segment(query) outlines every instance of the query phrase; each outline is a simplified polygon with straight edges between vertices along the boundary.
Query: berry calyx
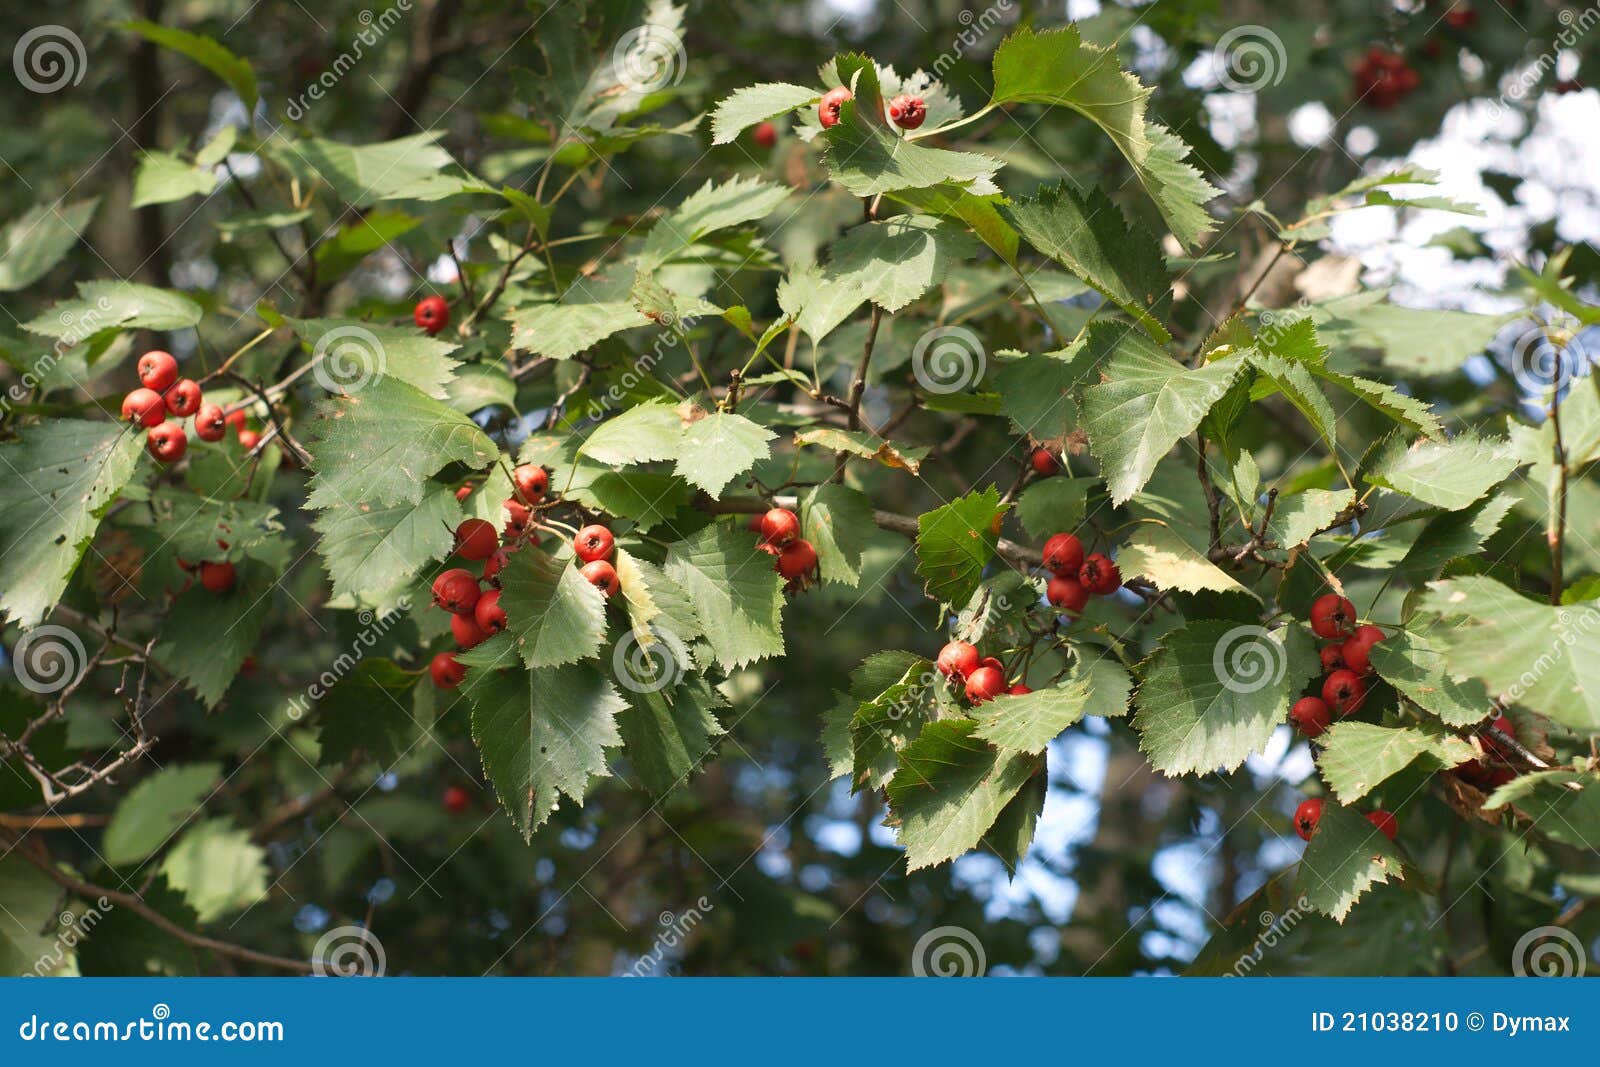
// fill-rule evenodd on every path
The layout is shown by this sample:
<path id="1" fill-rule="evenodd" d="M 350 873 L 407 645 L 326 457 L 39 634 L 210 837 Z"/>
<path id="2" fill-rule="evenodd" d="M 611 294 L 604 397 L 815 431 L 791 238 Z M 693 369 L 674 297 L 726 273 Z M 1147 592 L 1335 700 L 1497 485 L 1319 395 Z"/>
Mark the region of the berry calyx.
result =
<path id="1" fill-rule="evenodd" d="M 202 399 L 201 387 L 191 379 L 181 379 L 168 389 L 164 395 L 164 400 L 167 411 L 181 418 L 195 414 L 199 409 Z"/>
<path id="2" fill-rule="evenodd" d="M 911 130 L 919 128 L 926 120 L 926 107 L 921 97 L 903 94 L 892 99 L 888 106 L 889 118 L 902 129 Z"/>
<path id="3" fill-rule="evenodd" d="M 1050 477 L 1060 472 L 1060 464 L 1052 453 L 1047 449 L 1041 447 L 1034 450 L 1030 457 L 1030 464 L 1034 472 L 1041 477 Z"/>
<path id="4" fill-rule="evenodd" d="M 775 568 L 780 575 L 790 582 L 804 579 L 818 568 L 818 558 L 814 548 L 809 541 L 794 539 L 780 549 Z"/>
<path id="5" fill-rule="evenodd" d="M 777 143 L 778 135 L 777 127 L 771 121 L 763 121 L 756 125 L 753 132 L 753 139 L 758 146 L 770 149 Z"/>
<path id="6" fill-rule="evenodd" d="M 1333 671 L 1345 666 L 1340 644 L 1330 644 L 1322 647 L 1319 651 L 1319 657 L 1324 671 Z"/>
<path id="7" fill-rule="evenodd" d="M 430 663 L 429 670 L 431 678 L 435 686 L 442 689 L 456 689 L 465 678 L 466 668 L 457 662 L 453 654 L 448 652 L 441 652 L 434 656 Z"/>
<path id="8" fill-rule="evenodd" d="M 1382 809 L 1376 809 L 1365 814 L 1365 818 L 1391 841 L 1396 840 L 1397 828 L 1397 822 L 1392 813 Z"/>
<path id="9" fill-rule="evenodd" d="M 472 614 L 480 594 L 479 582 L 470 572 L 462 568 L 452 568 L 441 573 L 432 584 L 433 603 L 452 614 L 465 615 Z"/>
<path id="10" fill-rule="evenodd" d="M 972 704 L 981 704 L 1003 693 L 1008 686 L 1001 670 L 991 666 L 979 666 L 967 676 L 965 686 L 965 695 Z"/>
<path id="11" fill-rule="evenodd" d="M 1044 566 L 1058 577 L 1075 577 L 1083 566 L 1085 559 L 1084 548 L 1079 538 L 1069 533 L 1057 533 L 1045 541 L 1042 553 Z"/>
<path id="12" fill-rule="evenodd" d="M 150 389 L 141 387 L 131 391 L 124 397 L 121 407 L 121 417 L 125 421 L 146 427 L 155 427 L 165 420 L 165 404 L 160 394 Z"/>
<path id="13" fill-rule="evenodd" d="M 1110 595 L 1121 587 L 1121 572 L 1112 560 L 1103 554 L 1095 553 L 1086 558 L 1079 571 L 1079 580 L 1091 594 L 1101 596 Z"/>
<path id="14" fill-rule="evenodd" d="M 760 521 L 760 530 L 765 542 L 780 547 L 798 538 L 800 531 L 800 521 L 794 512 L 785 508 L 774 508 L 762 515 Z"/>
<path id="15" fill-rule="evenodd" d="M 1291 722 L 1305 737 L 1312 738 L 1320 736 L 1331 724 L 1331 712 L 1327 703 L 1318 697 L 1303 697 L 1292 706 L 1289 716 Z"/>
<path id="16" fill-rule="evenodd" d="M 842 107 L 845 102 L 851 100 L 854 94 L 847 88 L 838 87 L 824 94 L 818 105 L 818 115 L 820 124 L 824 129 L 834 127 L 840 120 Z"/>
<path id="17" fill-rule="evenodd" d="M 936 660 L 936 668 L 947 677 L 957 677 L 964 678 L 979 666 L 979 652 L 975 646 L 965 641 L 950 641 L 942 648 Z"/>
<path id="18" fill-rule="evenodd" d="M 424 298 L 415 305 L 413 315 L 415 324 L 430 335 L 436 335 L 449 323 L 449 305 L 443 297 L 436 294 Z"/>
<path id="19" fill-rule="evenodd" d="M 548 490 L 549 474 L 542 466 L 523 464 L 513 470 L 513 479 L 517 492 L 528 505 L 539 504 Z"/>
<path id="20" fill-rule="evenodd" d="M 177 361 L 169 352 L 154 350 L 143 354 L 137 364 L 137 374 L 143 386 L 162 394 L 177 381 L 179 371 Z"/>
<path id="21" fill-rule="evenodd" d="M 1354 632 L 1340 647 L 1341 656 L 1346 667 L 1360 674 L 1366 674 L 1372 671 L 1369 657 L 1370 649 L 1384 639 L 1384 633 L 1379 627 L 1369 624 L 1365 624 L 1356 628 Z"/>
<path id="22" fill-rule="evenodd" d="M 163 463 L 170 464 L 182 458 L 186 451 L 187 437 L 181 426 L 177 423 L 168 421 L 150 429 L 147 441 L 147 449 L 154 458 Z"/>
<path id="23" fill-rule="evenodd" d="M 1075 578 L 1057 576 L 1051 578 L 1047 584 L 1047 598 L 1051 604 L 1074 616 L 1081 614 L 1088 602 L 1090 595 L 1089 590 Z"/>
<path id="24" fill-rule="evenodd" d="M 1318 598 L 1311 607 L 1309 619 L 1313 633 L 1326 639 L 1344 639 L 1352 634 L 1356 621 L 1356 611 L 1352 601 L 1330 592 Z"/>
<path id="25" fill-rule="evenodd" d="M 1294 815 L 1294 826 L 1297 834 L 1304 840 L 1309 841 L 1315 833 L 1322 813 L 1324 802 L 1322 798 L 1309 798 L 1298 805 Z"/>
<path id="26" fill-rule="evenodd" d="M 1347 715 L 1359 709 L 1364 699 L 1366 692 L 1365 684 L 1360 675 L 1346 667 L 1330 673 L 1324 681 L 1321 693 L 1323 701 L 1336 713 L 1341 716 Z"/>
<path id="27" fill-rule="evenodd" d="M 461 649 L 470 649 L 485 640 L 490 635 L 479 626 L 474 616 L 451 614 L 450 619 L 450 626 L 453 637 Z"/>
<path id="28" fill-rule="evenodd" d="M 203 562 L 200 567 L 200 577 L 202 586 L 210 592 L 221 594 L 229 591 L 235 586 L 236 576 L 234 564 L 227 562 Z"/>
<path id="29" fill-rule="evenodd" d="M 497 532 L 492 524 L 480 518 L 468 518 L 457 527 L 455 533 L 455 553 L 468 560 L 479 561 L 489 558 L 498 546 L 499 540 Z"/>
<path id="30" fill-rule="evenodd" d="M 1031 693 L 1033 690 L 1025 684 L 1019 682 L 1011 685 L 1006 691 L 1006 695 L 1025 695 Z"/>
<path id="31" fill-rule="evenodd" d="M 577 557 L 587 563 L 606 560 L 612 555 L 614 544 L 613 534 L 605 527 L 595 523 L 579 530 L 574 539 L 574 547 Z"/>
<path id="32" fill-rule="evenodd" d="M 468 811 L 471 805 L 471 797 L 466 789 L 457 785 L 451 785 L 444 790 L 441 801 L 442 808 L 450 815 L 461 815 Z"/>
<path id="33" fill-rule="evenodd" d="M 479 629 L 490 635 L 499 633 L 505 629 L 507 621 L 506 611 L 500 606 L 501 590 L 492 589 L 481 594 L 474 607 L 473 617 Z"/>
<path id="34" fill-rule="evenodd" d="M 607 560 L 597 559 L 586 563 L 579 571 L 583 578 L 602 592 L 604 596 L 609 598 L 620 589 L 620 581 L 612 565 Z"/>
<path id="35" fill-rule="evenodd" d="M 213 442 L 222 440 L 226 433 L 227 423 L 222 409 L 218 404 L 202 403 L 194 416 L 194 428 L 197 437 L 204 441 Z"/>

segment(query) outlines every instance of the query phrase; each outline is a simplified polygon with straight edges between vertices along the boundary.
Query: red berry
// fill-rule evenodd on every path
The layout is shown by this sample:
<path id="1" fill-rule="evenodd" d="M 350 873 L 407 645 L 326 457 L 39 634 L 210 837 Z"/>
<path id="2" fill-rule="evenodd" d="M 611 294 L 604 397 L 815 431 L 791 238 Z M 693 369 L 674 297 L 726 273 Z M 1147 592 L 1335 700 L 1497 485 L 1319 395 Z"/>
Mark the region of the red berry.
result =
<path id="1" fill-rule="evenodd" d="M 1316 831 L 1324 804 L 1323 798 L 1311 798 L 1299 803 L 1294 816 L 1294 826 L 1297 834 L 1304 840 L 1309 841 Z"/>
<path id="2" fill-rule="evenodd" d="M 1020 682 L 1011 685 L 1006 691 L 1006 695 L 1025 695 L 1032 692 L 1031 688 Z"/>
<path id="3" fill-rule="evenodd" d="M 764 121 L 757 124 L 754 129 L 753 138 L 758 146 L 769 149 L 775 146 L 778 138 L 778 132 L 776 126 L 771 121 Z"/>
<path id="4" fill-rule="evenodd" d="M 1465 30 L 1473 26 L 1477 20 L 1477 11 L 1465 4 L 1454 4 L 1444 15 L 1445 22 L 1454 29 Z"/>
<path id="5" fill-rule="evenodd" d="M 145 353 L 139 360 L 137 366 L 138 377 L 144 386 L 162 394 L 177 380 L 179 371 L 177 361 L 166 351 L 155 350 Z"/>
<path id="6" fill-rule="evenodd" d="M 471 805 L 471 797 L 466 789 L 457 785 L 451 785 L 444 790 L 442 798 L 442 806 L 447 813 L 457 815 L 463 814 L 469 810 Z"/>
<path id="7" fill-rule="evenodd" d="M 505 536 L 509 539 L 514 539 L 526 533 L 532 521 L 532 513 L 528 507 L 513 499 L 506 499 L 502 506 L 508 516 L 504 529 Z"/>
<path id="8" fill-rule="evenodd" d="M 1397 832 L 1397 823 L 1394 816 L 1386 810 L 1377 809 L 1365 814 L 1367 820 L 1390 840 L 1394 842 Z"/>
<path id="9" fill-rule="evenodd" d="M 472 648 L 486 639 L 489 635 L 478 624 L 473 616 L 451 614 L 450 619 L 450 626 L 453 638 L 463 650 Z"/>
<path id="10" fill-rule="evenodd" d="M 1060 464 L 1052 453 L 1047 449 L 1041 447 L 1034 450 L 1030 458 L 1031 467 L 1038 476 L 1046 477 L 1059 473 Z"/>
<path id="11" fill-rule="evenodd" d="M 238 430 L 237 437 L 240 446 L 247 451 L 253 451 L 259 446 L 261 439 L 260 433 L 248 428 Z"/>
<path id="12" fill-rule="evenodd" d="M 239 408 L 228 412 L 225 417 L 226 424 L 233 427 L 238 431 L 244 431 L 247 427 L 248 412 L 243 408 Z"/>
<path id="13" fill-rule="evenodd" d="M 515 548 L 508 546 L 497 548 L 485 562 L 482 574 L 484 580 L 498 585 L 498 574 L 505 565 Z"/>
<path id="14" fill-rule="evenodd" d="M 1051 604 L 1074 616 L 1080 615 L 1087 604 L 1090 596 L 1088 589 L 1074 577 L 1051 577 L 1047 584 L 1047 598 Z"/>
<path id="15" fill-rule="evenodd" d="M 1121 577 L 1119 569 L 1114 562 L 1103 554 L 1097 553 L 1087 557 L 1079 571 L 1079 580 L 1091 594 L 1102 596 L 1113 594 L 1121 585 Z"/>
<path id="16" fill-rule="evenodd" d="M 1361 677 L 1352 670 L 1346 668 L 1331 672 L 1324 681 L 1321 693 L 1323 701 L 1335 712 L 1341 716 L 1347 715 L 1359 709 L 1365 697 L 1365 684 Z"/>
<path id="17" fill-rule="evenodd" d="M 1360 674 L 1366 674 L 1372 672 L 1369 655 L 1371 647 L 1384 639 L 1384 632 L 1376 626 L 1365 624 L 1358 627 L 1354 632 L 1340 647 L 1344 665 Z"/>
<path id="18" fill-rule="evenodd" d="M 979 666 L 979 652 L 975 646 L 965 641 L 953 641 L 946 644 L 941 650 L 936 661 L 936 668 L 947 677 L 965 677 Z"/>
<path id="19" fill-rule="evenodd" d="M 194 416 L 195 435 L 204 441 L 213 442 L 222 440 L 226 433 L 227 423 L 221 407 L 215 404 L 202 403 Z"/>
<path id="20" fill-rule="evenodd" d="M 775 508 L 768 511 L 761 517 L 760 529 L 764 539 L 772 545 L 781 546 L 793 541 L 800 534 L 800 524 L 795 512 L 785 508 Z"/>
<path id="21" fill-rule="evenodd" d="M 548 488 L 549 476 L 547 471 L 541 466 L 526 464 L 514 468 L 513 477 L 517 492 L 528 505 L 538 504 L 543 498 Z"/>
<path id="22" fill-rule="evenodd" d="M 418 302 L 414 309 L 414 320 L 416 325 L 431 335 L 436 335 L 449 323 L 449 306 L 445 299 L 438 295 L 431 295 Z"/>
<path id="23" fill-rule="evenodd" d="M 574 546 L 577 557 L 587 563 L 607 559 L 612 555 L 614 544 L 613 534 L 605 527 L 595 523 L 579 530 L 574 539 Z"/>
<path id="24" fill-rule="evenodd" d="M 1002 661 L 996 657 L 991 656 L 980 659 L 979 668 L 989 667 L 1000 671 L 1004 673 L 1004 665 Z"/>
<path id="25" fill-rule="evenodd" d="M 227 562 L 203 562 L 200 568 L 201 585 L 208 591 L 219 594 L 225 593 L 234 588 L 236 577 L 234 564 Z"/>
<path id="26" fill-rule="evenodd" d="M 481 594 L 474 607 L 473 617 L 478 628 L 488 634 L 496 634 L 505 629 L 507 621 L 506 611 L 500 606 L 501 590 L 492 589 Z"/>
<path id="27" fill-rule="evenodd" d="M 150 389 L 141 387 L 130 391 L 125 397 L 121 406 L 121 417 L 125 421 L 147 427 L 155 427 L 165 420 L 165 405 L 160 394 Z"/>
<path id="28" fill-rule="evenodd" d="M 1003 672 L 991 666 L 979 666 L 966 677 L 965 694 L 968 700 L 974 704 L 981 704 L 1003 693 L 1008 688 Z"/>
<path id="29" fill-rule="evenodd" d="M 1503 760 L 1510 761 L 1517 753 L 1508 744 L 1499 740 L 1492 732 L 1487 732 L 1483 739 L 1488 749 Z M 1492 724 L 1492 730 L 1500 733 L 1513 740 L 1517 738 L 1514 724 L 1508 716 L 1501 713 Z"/>
<path id="30" fill-rule="evenodd" d="M 181 379 L 165 392 L 164 399 L 167 410 L 172 414 L 181 418 L 195 414 L 201 405 L 202 393 L 199 385 L 191 379 Z"/>
<path id="31" fill-rule="evenodd" d="M 845 102 L 851 100 L 853 95 L 848 88 L 841 87 L 830 90 L 822 97 L 818 106 L 819 122 L 824 129 L 835 126 L 840 120 L 842 107 Z"/>
<path id="32" fill-rule="evenodd" d="M 1352 602 L 1336 594 L 1330 593 L 1318 598 L 1313 604 L 1309 614 L 1311 628 L 1316 635 L 1328 639 L 1343 639 L 1352 633 L 1356 620 L 1356 611 Z"/>
<path id="33" fill-rule="evenodd" d="M 1290 713 L 1290 720 L 1297 729 L 1308 738 L 1314 738 L 1321 735 L 1331 723 L 1331 712 L 1326 702 L 1316 697 L 1303 697 L 1292 706 Z"/>
<path id="34" fill-rule="evenodd" d="M 1330 644 L 1322 647 L 1318 652 L 1324 671 L 1333 671 L 1345 665 L 1340 644 Z"/>
<path id="35" fill-rule="evenodd" d="M 1082 543 L 1075 535 L 1067 533 L 1059 533 L 1050 537 L 1045 543 L 1042 554 L 1044 566 L 1059 577 L 1075 577 L 1084 565 L 1085 556 Z"/>
<path id="36" fill-rule="evenodd" d="M 186 451 L 187 437 L 181 426 L 173 422 L 164 422 L 148 431 L 147 449 L 151 455 L 159 461 L 166 464 L 173 463 L 182 458 Z"/>
<path id="37" fill-rule="evenodd" d="M 601 591 L 604 596 L 609 597 L 615 594 L 620 589 L 620 581 L 613 567 L 607 560 L 596 559 L 587 563 L 581 568 L 580 573 L 584 579 Z"/>
<path id="38" fill-rule="evenodd" d="M 457 662 L 453 654 L 448 652 L 442 652 L 435 655 L 429 664 L 430 675 L 435 686 L 442 689 L 456 689 L 465 677 L 466 668 Z"/>
<path id="39" fill-rule="evenodd" d="M 888 112 L 892 121 L 902 129 L 911 130 L 919 128 L 926 119 L 926 108 L 924 102 L 920 97 L 904 94 L 892 99 L 888 106 Z"/>
<path id="40" fill-rule="evenodd" d="M 493 525 L 483 519 L 475 518 L 467 518 L 455 530 L 455 552 L 464 559 L 478 561 L 487 559 L 498 546 L 498 535 Z"/>
<path id="41" fill-rule="evenodd" d="M 469 482 L 459 486 L 455 492 L 455 496 L 458 502 L 463 502 L 471 495 L 475 488 L 474 483 Z"/>
<path id="42" fill-rule="evenodd" d="M 775 567 L 778 573 L 787 580 L 796 581 L 808 576 L 818 568 L 818 558 L 814 548 L 807 540 L 793 540 L 780 549 Z"/>
<path id="43" fill-rule="evenodd" d="M 480 595 L 479 582 L 470 572 L 462 568 L 452 568 L 441 573 L 432 584 L 433 603 L 452 614 L 471 615 Z"/>

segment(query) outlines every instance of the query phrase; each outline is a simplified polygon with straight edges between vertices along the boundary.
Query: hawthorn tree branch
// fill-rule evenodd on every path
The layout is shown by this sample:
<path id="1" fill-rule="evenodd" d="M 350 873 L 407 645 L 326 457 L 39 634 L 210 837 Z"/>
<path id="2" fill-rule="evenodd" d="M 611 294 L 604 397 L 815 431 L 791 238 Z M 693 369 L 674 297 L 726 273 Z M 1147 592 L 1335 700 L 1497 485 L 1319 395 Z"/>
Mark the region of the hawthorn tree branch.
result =
<path id="1" fill-rule="evenodd" d="M 1557 382 L 1552 385 L 1548 414 L 1553 430 L 1552 460 L 1553 464 L 1549 525 L 1547 537 L 1551 558 L 1551 573 L 1550 604 L 1559 606 L 1564 592 L 1564 533 L 1567 505 L 1567 487 L 1569 472 L 1560 416 L 1561 402 L 1558 376 Z"/>

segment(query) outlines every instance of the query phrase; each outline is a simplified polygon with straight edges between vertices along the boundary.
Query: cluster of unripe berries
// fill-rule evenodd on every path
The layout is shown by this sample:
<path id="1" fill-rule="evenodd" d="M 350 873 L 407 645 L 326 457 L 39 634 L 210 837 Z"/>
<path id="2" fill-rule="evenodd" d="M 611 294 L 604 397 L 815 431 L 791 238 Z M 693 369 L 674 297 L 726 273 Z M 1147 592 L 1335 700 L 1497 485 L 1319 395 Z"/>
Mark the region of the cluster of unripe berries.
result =
<path id="1" fill-rule="evenodd" d="M 813 545 L 799 536 L 801 527 L 798 516 L 788 508 L 774 508 L 751 518 L 748 529 L 761 534 L 758 549 L 775 557 L 774 569 L 786 580 L 790 592 L 806 587 L 818 570 L 818 558 Z"/>
<path id="2" fill-rule="evenodd" d="M 912 130 L 919 128 L 926 120 L 926 105 L 921 97 L 902 93 L 890 100 L 887 109 L 890 120 L 901 129 Z M 839 86 L 823 95 L 818 105 L 818 117 L 822 128 L 831 128 L 839 122 L 843 105 L 854 97 L 850 89 Z"/>
<path id="3" fill-rule="evenodd" d="M 1044 567 L 1052 573 L 1046 588 L 1046 597 L 1052 605 L 1073 616 L 1081 614 L 1091 596 L 1108 596 L 1115 593 L 1122 585 L 1120 572 L 1114 561 L 1100 552 L 1086 555 L 1081 540 L 1073 534 L 1058 533 L 1046 540 L 1042 553 Z"/>
<path id="4" fill-rule="evenodd" d="M 964 641 L 951 641 L 942 648 L 936 660 L 936 668 L 951 684 L 960 686 L 965 697 L 972 705 L 979 705 L 1000 695 L 1021 695 L 1031 692 L 1030 688 L 1020 682 L 1008 685 L 1003 663 L 996 657 L 981 657 L 976 646 Z"/>
<path id="5" fill-rule="evenodd" d="M 142 385 L 124 396 L 121 407 L 121 419 L 136 426 L 148 429 L 147 450 L 158 461 L 169 464 L 180 460 L 186 452 L 188 438 L 180 420 L 192 416 L 195 435 L 206 442 L 221 441 L 230 425 L 236 428 L 241 445 L 252 450 L 259 442 L 259 434 L 246 428 L 246 412 L 242 409 L 227 413 L 217 404 L 205 402 L 201 388 L 193 379 L 180 378 L 177 360 L 169 353 L 157 350 L 145 353 L 138 361 L 137 372 Z"/>
<path id="6" fill-rule="evenodd" d="M 414 323 L 431 336 L 436 335 L 447 326 L 450 318 L 448 302 L 441 296 L 431 295 L 416 303 L 413 313 Z"/>
<path id="7" fill-rule="evenodd" d="M 1328 728 L 1334 715 L 1345 716 L 1359 709 L 1366 697 L 1366 676 L 1371 675 L 1370 650 L 1386 636 L 1376 625 L 1357 624 L 1355 606 L 1346 598 L 1330 593 L 1314 602 L 1309 615 L 1310 626 L 1316 635 L 1330 641 L 1318 651 L 1325 673 L 1320 686 L 1320 696 L 1304 696 L 1291 707 L 1290 720 L 1308 739 L 1318 737 Z"/>
<path id="8" fill-rule="evenodd" d="M 1309 841 L 1316 832 L 1324 806 L 1324 800 L 1320 798 L 1309 798 L 1299 803 L 1294 816 L 1294 827 L 1298 835 L 1304 840 Z M 1395 840 L 1397 833 L 1397 822 L 1393 814 L 1383 809 L 1375 809 L 1365 814 L 1365 818 L 1391 841 Z"/>

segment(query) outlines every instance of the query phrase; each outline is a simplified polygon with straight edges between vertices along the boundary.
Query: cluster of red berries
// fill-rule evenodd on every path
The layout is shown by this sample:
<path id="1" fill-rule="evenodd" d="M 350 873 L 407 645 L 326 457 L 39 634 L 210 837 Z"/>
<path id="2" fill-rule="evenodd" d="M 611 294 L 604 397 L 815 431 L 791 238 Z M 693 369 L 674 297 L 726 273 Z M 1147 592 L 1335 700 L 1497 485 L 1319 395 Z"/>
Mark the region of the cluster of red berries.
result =
<path id="1" fill-rule="evenodd" d="M 1293 819 L 1296 832 L 1303 840 L 1309 841 L 1316 832 L 1324 806 L 1324 800 L 1320 798 L 1309 798 L 1298 805 Z M 1392 841 L 1397 837 L 1397 822 L 1393 814 L 1383 809 L 1375 809 L 1364 816 L 1371 824 Z"/>
<path id="2" fill-rule="evenodd" d="M 548 473 L 543 467 L 530 464 L 519 466 L 512 472 L 516 495 L 501 505 L 508 517 L 502 532 L 497 532 L 492 524 L 480 518 L 466 518 L 455 530 L 455 554 L 465 561 L 482 562 L 481 579 L 462 566 L 443 571 L 432 583 L 432 603 L 450 613 L 451 634 L 461 650 L 470 649 L 506 627 L 506 613 L 499 603 L 500 593 L 498 575 L 512 553 L 529 544 L 538 544 L 532 509 L 543 500 L 548 488 Z M 465 669 L 450 652 L 442 652 L 433 657 L 428 671 L 436 687 L 454 690 L 465 677 Z"/>
<path id="3" fill-rule="evenodd" d="M 921 97 L 909 94 L 901 94 L 891 100 L 887 107 L 889 119 L 901 129 L 912 130 L 919 128 L 926 119 L 926 105 Z M 824 94 L 818 105 L 818 119 L 823 128 L 831 128 L 839 122 L 843 104 L 854 97 L 848 88 L 838 87 Z"/>
<path id="4" fill-rule="evenodd" d="M 1391 109 L 1420 86 L 1420 76 L 1401 53 L 1373 45 L 1368 50 L 1354 72 L 1354 89 L 1357 100 L 1380 110 Z"/>
<path id="5" fill-rule="evenodd" d="M 1357 624 L 1355 606 L 1346 598 L 1330 593 L 1319 598 L 1311 608 L 1309 619 L 1314 634 L 1331 641 L 1318 651 L 1326 674 L 1321 681 L 1320 696 L 1304 696 L 1290 710 L 1291 723 L 1310 739 L 1319 736 L 1330 726 L 1334 713 L 1344 717 L 1359 709 L 1366 696 L 1366 676 L 1371 674 L 1370 650 L 1386 636 L 1376 625 Z"/>
<path id="6" fill-rule="evenodd" d="M 774 568 L 787 582 L 786 591 L 791 593 L 808 587 L 818 572 L 819 562 L 814 546 L 808 541 L 800 537 L 800 521 L 794 512 L 786 508 L 773 508 L 762 514 L 753 516 L 748 525 L 749 529 L 762 535 L 757 548 L 776 558 Z"/>
<path id="7" fill-rule="evenodd" d="M 1483 738 L 1489 756 L 1497 761 L 1492 763 L 1489 758 L 1470 760 L 1452 768 L 1452 772 L 1458 779 L 1487 794 L 1517 777 L 1517 772 L 1505 764 L 1511 759 L 1512 751 L 1491 734 Z M 1508 716 L 1500 714 L 1493 723 L 1493 729 L 1511 739 L 1515 739 L 1515 726 Z"/>
<path id="8" fill-rule="evenodd" d="M 416 303 L 413 313 L 414 323 L 431 336 L 436 335 L 448 325 L 450 317 L 449 306 L 443 296 L 431 295 Z"/>
<path id="9" fill-rule="evenodd" d="M 170 464 L 182 458 L 186 452 L 188 439 L 180 420 L 192 416 L 195 435 L 208 443 L 222 440 L 229 426 L 237 428 L 241 444 L 248 449 L 259 444 L 259 435 L 245 427 L 246 412 L 242 409 L 227 413 L 217 404 L 204 402 L 201 387 L 193 379 L 179 378 L 178 361 L 169 353 L 157 350 L 145 353 L 138 361 L 137 372 L 142 385 L 129 392 L 122 401 L 121 416 L 124 421 L 148 429 L 147 450 L 157 461 Z M 178 421 L 168 420 L 167 415 L 175 416 Z"/>
<path id="10" fill-rule="evenodd" d="M 979 705 L 1000 695 L 1022 695 L 1031 692 L 1031 688 L 1020 682 L 1008 684 L 1004 664 L 996 657 L 981 657 L 976 646 L 964 641 L 951 641 L 942 648 L 936 660 L 936 669 L 953 684 L 959 684 L 966 699 L 973 705 Z"/>
<path id="11" fill-rule="evenodd" d="M 1052 575 L 1047 584 L 1046 595 L 1051 604 L 1074 616 L 1081 614 L 1091 596 L 1108 596 L 1115 593 L 1122 585 L 1120 571 L 1114 561 L 1102 553 L 1085 555 L 1083 543 L 1074 534 L 1058 533 L 1046 540 L 1042 553 L 1043 565 Z"/>

